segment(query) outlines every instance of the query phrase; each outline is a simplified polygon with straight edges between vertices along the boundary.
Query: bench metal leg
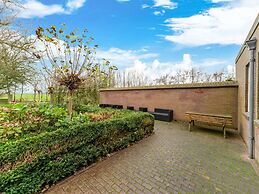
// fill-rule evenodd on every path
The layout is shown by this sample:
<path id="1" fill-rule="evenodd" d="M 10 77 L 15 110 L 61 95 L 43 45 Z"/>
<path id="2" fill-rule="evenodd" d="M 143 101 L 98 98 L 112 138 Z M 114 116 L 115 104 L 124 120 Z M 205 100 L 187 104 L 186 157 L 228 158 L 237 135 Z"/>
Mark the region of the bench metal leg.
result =
<path id="1" fill-rule="evenodd" d="M 194 121 L 190 121 L 189 124 L 189 130 L 191 133 L 191 124 L 193 123 L 194 126 Z"/>
<path id="2" fill-rule="evenodd" d="M 225 124 L 223 127 L 224 138 L 226 138 L 226 133 Z"/>

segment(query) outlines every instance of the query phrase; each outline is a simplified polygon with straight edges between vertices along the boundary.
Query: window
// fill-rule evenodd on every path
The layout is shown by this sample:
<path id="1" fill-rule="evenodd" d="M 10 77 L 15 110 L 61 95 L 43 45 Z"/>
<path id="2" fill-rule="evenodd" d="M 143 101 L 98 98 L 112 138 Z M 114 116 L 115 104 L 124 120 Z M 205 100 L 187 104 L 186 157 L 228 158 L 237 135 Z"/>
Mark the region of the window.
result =
<path id="1" fill-rule="evenodd" d="M 249 85 L 249 64 L 247 64 L 245 70 L 245 112 L 246 112 L 250 111 L 248 109 L 248 99 Z"/>

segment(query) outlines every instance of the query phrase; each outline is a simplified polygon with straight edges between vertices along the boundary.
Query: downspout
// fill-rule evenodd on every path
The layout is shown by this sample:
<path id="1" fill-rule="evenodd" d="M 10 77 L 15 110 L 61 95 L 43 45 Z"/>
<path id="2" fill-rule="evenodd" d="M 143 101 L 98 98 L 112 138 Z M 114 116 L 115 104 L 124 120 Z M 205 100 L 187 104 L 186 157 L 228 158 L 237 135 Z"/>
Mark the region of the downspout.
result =
<path id="1" fill-rule="evenodd" d="M 253 39 L 246 42 L 247 47 L 250 52 L 250 56 L 249 73 L 250 80 L 249 87 L 249 95 L 248 93 L 249 99 L 249 105 L 248 103 L 249 111 L 249 119 L 248 126 L 249 134 L 248 151 L 249 157 L 250 159 L 254 159 L 254 96 L 255 92 L 254 91 L 254 85 L 255 85 L 254 81 L 255 77 L 254 78 L 255 68 L 255 60 L 256 42 L 256 38 L 253 38 Z"/>

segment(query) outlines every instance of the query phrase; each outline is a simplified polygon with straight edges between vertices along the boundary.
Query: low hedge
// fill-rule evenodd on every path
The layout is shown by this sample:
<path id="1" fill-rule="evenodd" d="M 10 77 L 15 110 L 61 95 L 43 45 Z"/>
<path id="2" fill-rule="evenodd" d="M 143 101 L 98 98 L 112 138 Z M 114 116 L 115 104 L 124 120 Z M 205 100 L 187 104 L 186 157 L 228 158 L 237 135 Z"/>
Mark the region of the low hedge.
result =
<path id="1" fill-rule="evenodd" d="M 45 186 L 50 185 L 72 174 L 82 167 L 87 166 L 97 161 L 101 157 L 103 157 L 112 152 L 126 147 L 131 143 L 139 140 L 152 133 L 154 128 L 154 120 L 153 116 L 147 113 L 125 111 L 125 116 L 121 118 L 117 118 L 94 123 L 82 124 L 78 124 L 66 129 L 60 129 L 50 132 L 45 132 L 35 136 L 10 142 L 0 145 L 0 192 L 13 193 L 36 193 L 41 191 Z"/>

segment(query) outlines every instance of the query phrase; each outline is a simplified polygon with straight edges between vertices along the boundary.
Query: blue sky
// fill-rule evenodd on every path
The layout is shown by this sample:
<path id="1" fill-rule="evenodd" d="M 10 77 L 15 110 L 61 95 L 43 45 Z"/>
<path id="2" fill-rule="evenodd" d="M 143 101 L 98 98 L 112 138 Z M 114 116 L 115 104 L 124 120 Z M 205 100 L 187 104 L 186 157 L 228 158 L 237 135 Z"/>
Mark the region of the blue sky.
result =
<path id="1" fill-rule="evenodd" d="M 132 69 L 141 72 L 145 72 L 153 77 L 180 69 L 184 69 L 192 67 L 198 67 L 209 72 L 224 70 L 231 70 L 234 64 L 234 60 L 259 10 L 259 5 L 258 0 L 58 0 L 23 0 L 25 9 L 19 15 L 21 21 L 27 23 L 34 34 L 34 29 L 39 26 L 46 27 L 52 25 L 58 25 L 65 22 L 70 29 L 78 28 L 81 29 L 87 28 L 95 39 L 96 43 L 100 45 L 99 55 L 108 59 L 121 70 L 128 69 Z"/>

